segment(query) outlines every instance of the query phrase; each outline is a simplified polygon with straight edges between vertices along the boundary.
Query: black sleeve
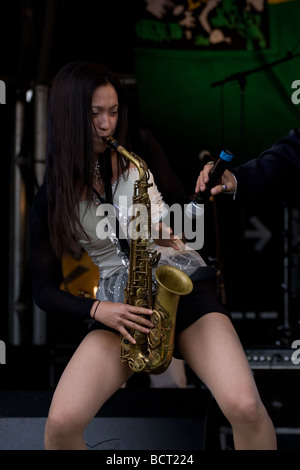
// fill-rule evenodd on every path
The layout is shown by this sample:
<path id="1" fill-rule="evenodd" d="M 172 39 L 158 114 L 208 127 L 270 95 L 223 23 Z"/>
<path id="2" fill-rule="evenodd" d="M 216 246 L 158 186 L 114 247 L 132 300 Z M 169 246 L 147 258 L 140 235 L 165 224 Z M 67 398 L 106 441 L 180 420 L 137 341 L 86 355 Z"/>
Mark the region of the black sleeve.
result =
<path id="1" fill-rule="evenodd" d="M 30 258 L 33 293 L 33 298 L 37 306 L 48 313 L 53 313 L 67 317 L 86 318 L 90 318 L 90 310 L 94 302 L 92 299 L 81 298 L 60 290 L 60 285 L 63 278 L 62 274 L 61 261 L 56 258 L 51 248 L 49 236 L 47 209 L 46 189 L 44 184 L 36 194 L 33 201 L 30 218 Z"/>
<path id="2" fill-rule="evenodd" d="M 165 202 L 170 206 L 175 203 L 182 205 L 190 202 L 187 192 L 172 168 L 166 155 L 160 145 L 148 129 L 144 127 L 131 128 L 131 140 L 133 152 L 135 153 L 145 160 L 154 177 L 155 182 L 162 195 Z"/>
<path id="3" fill-rule="evenodd" d="M 294 181 L 298 187 L 300 164 L 300 129 L 293 129 L 283 138 L 277 142 L 270 148 L 264 151 L 260 156 L 232 169 L 232 173 L 237 177 L 237 190 L 236 197 L 237 199 L 252 195 L 258 191 L 275 191 L 288 192 Z"/>

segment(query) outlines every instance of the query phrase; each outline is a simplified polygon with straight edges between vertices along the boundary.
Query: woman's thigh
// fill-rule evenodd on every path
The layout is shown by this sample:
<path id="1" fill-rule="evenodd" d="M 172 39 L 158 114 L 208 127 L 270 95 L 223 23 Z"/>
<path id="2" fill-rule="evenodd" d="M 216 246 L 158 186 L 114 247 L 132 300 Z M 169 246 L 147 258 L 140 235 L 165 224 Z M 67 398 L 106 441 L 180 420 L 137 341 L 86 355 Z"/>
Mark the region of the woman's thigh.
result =
<path id="1" fill-rule="evenodd" d="M 122 363 L 120 356 L 120 337 L 112 332 L 101 330 L 96 330 L 89 333 L 83 340 L 76 350 L 66 367 L 60 379 L 54 394 L 49 413 L 49 417 L 59 419 L 68 420 L 75 425 L 79 425 L 84 428 L 110 396 L 118 390 L 127 379 L 133 374 L 127 364 Z"/>
<path id="2" fill-rule="evenodd" d="M 189 365 L 203 382 L 210 390 L 221 408 L 244 396 L 248 398 L 251 396 L 259 402 L 259 398 L 252 372 L 238 336 L 229 318 L 221 313 L 213 312 L 202 317 L 185 330 L 181 332 L 178 338 L 178 348 Z"/>

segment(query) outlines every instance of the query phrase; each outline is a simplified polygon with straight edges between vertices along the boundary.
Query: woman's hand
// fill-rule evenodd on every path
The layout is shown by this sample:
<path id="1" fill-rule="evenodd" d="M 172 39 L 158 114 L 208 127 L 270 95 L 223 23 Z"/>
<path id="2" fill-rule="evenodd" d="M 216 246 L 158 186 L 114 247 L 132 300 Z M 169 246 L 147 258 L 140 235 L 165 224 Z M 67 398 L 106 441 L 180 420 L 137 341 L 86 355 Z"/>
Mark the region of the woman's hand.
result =
<path id="1" fill-rule="evenodd" d="M 129 341 L 133 344 L 137 343 L 132 336 L 131 336 L 126 328 L 137 330 L 143 333 L 149 333 L 150 329 L 154 327 L 153 323 L 140 315 L 145 315 L 149 316 L 153 313 L 152 310 L 141 307 L 133 306 L 123 303 L 118 303 L 106 301 L 101 301 L 96 309 L 94 318 L 98 321 L 118 331 Z M 92 312 L 95 305 L 95 302 L 91 310 Z"/>
<path id="2" fill-rule="evenodd" d="M 236 181 L 234 176 L 229 170 L 225 170 L 221 178 L 221 183 L 215 186 L 211 189 L 211 194 L 214 195 L 220 194 L 222 192 L 233 192 L 236 188 Z M 195 192 L 204 191 L 207 183 L 209 179 L 209 174 L 212 169 L 212 164 L 206 164 L 203 169 L 200 173 L 196 183 Z"/>

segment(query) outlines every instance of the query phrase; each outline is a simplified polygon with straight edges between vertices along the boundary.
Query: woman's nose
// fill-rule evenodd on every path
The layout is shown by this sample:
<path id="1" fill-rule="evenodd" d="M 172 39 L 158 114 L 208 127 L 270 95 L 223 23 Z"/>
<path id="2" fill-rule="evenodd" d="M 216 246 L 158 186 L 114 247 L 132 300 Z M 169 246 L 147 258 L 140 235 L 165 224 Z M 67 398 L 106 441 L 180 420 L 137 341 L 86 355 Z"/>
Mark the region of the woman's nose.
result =
<path id="1" fill-rule="evenodd" d="M 108 115 L 104 113 L 101 116 L 97 117 L 96 123 L 97 127 L 101 128 L 102 129 L 107 129 L 109 126 L 109 122 Z"/>

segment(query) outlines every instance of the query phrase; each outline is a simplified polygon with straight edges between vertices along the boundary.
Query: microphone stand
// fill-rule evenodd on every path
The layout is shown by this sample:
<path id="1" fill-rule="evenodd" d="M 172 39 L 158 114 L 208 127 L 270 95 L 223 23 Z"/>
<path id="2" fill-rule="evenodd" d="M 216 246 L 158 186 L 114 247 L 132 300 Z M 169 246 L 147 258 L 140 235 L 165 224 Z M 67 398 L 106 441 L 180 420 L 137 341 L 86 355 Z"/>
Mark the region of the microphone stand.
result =
<path id="1" fill-rule="evenodd" d="M 299 56 L 300 56 L 300 53 L 294 55 L 292 52 L 288 51 L 285 57 L 277 60 L 249 70 L 235 73 L 222 80 L 215 82 L 211 84 L 211 88 L 222 86 L 227 83 L 234 81 L 238 81 L 240 88 L 240 155 L 243 161 L 244 153 L 245 123 L 245 97 L 246 79 L 249 75 L 263 71 L 269 70 L 275 66 L 281 63 L 292 60 Z"/>

